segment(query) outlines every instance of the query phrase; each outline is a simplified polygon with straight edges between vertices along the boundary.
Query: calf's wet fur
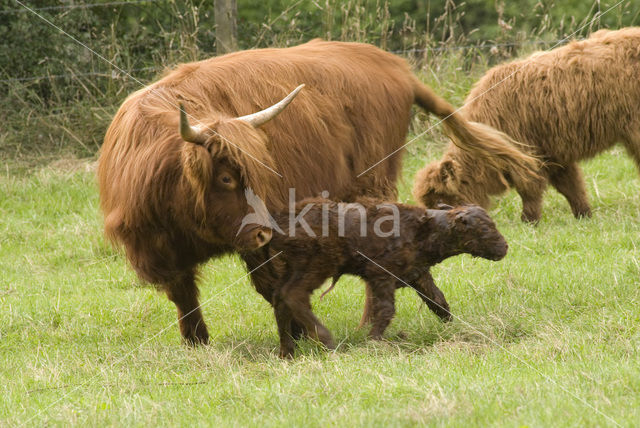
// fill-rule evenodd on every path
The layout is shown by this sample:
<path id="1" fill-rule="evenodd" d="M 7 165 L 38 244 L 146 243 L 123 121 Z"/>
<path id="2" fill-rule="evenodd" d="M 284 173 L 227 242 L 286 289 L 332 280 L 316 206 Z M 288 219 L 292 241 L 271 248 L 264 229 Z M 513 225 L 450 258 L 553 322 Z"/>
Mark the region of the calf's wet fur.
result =
<path id="1" fill-rule="evenodd" d="M 331 333 L 311 311 L 310 295 L 330 277 L 335 281 L 343 274 L 359 275 L 371 288 L 371 310 L 372 326 L 368 336 L 379 340 L 395 313 L 395 288 L 411 286 L 435 314 L 445 321 L 451 318 L 447 301 L 436 285 L 429 271 L 431 267 L 449 257 L 464 253 L 492 260 L 500 260 L 507 254 L 508 245 L 484 209 L 475 205 L 429 209 L 371 199 L 361 199 L 355 204 L 338 203 L 318 197 L 297 202 L 294 213 L 278 213 L 273 218 L 284 233 L 275 233 L 268 244 L 258 250 L 240 252 L 251 274 L 251 279 L 258 292 L 272 303 L 280 337 L 280 357 L 292 357 L 295 347 L 293 340 L 305 334 L 331 348 L 335 346 Z"/>

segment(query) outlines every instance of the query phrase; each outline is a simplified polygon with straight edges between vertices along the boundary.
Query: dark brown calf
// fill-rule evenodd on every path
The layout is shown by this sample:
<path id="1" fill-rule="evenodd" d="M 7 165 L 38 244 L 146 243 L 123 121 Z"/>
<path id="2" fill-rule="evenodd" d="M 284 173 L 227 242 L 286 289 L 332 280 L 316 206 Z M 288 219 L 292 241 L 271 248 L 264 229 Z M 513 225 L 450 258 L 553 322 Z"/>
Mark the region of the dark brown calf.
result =
<path id="1" fill-rule="evenodd" d="M 305 332 L 331 349 L 335 345 L 330 332 L 311 312 L 310 295 L 329 278 L 336 280 L 343 274 L 357 275 L 371 285 L 373 325 L 369 336 L 379 340 L 395 313 L 394 294 L 397 287 L 411 286 L 434 313 L 444 320 L 450 319 L 449 307 L 442 292 L 437 288 L 429 271 L 430 267 L 449 257 L 463 253 L 498 261 L 506 255 L 508 245 L 485 211 L 476 205 L 436 210 L 366 199 L 354 204 L 337 203 L 323 199 L 306 199 L 295 205 L 295 214 L 281 213 L 273 217 L 284 233 L 275 233 L 269 244 L 255 251 L 244 252 L 242 256 L 251 272 L 252 283 L 260 293 L 273 304 L 281 342 L 280 356 L 291 357 L 294 351 L 293 339 Z M 258 268 L 270 258 L 270 262 Z"/>

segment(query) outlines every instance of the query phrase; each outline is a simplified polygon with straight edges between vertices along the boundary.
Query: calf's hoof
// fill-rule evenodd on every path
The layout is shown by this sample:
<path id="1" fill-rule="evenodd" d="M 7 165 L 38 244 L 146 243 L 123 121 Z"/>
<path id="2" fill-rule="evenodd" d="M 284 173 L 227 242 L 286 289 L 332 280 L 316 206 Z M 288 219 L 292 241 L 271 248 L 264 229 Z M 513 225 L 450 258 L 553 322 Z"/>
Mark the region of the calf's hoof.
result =
<path id="1" fill-rule="evenodd" d="M 327 349 L 332 350 L 336 348 L 335 343 L 330 332 L 327 330 L 322 331 L 322 330 L 317 332 L 317 338 Z"/>
<path id="2" fill-rule="evenodd" d="M 335 350 L 336 348 L 335 342 L 334 342 L 332 338 L 327 339 L 329 340 L 322 340 L 323 345 L 329 350 Z"/>
<path id="3" fill-rule="evenodd" d="M 448 310 L 447 312 L 442 314 L 438 314 L 439 317 L 442 322 L 448 322 L 452 321 L 453 317 L 453 316 Z"/>
<path id="4" fill-rule="evenodd" d="M 285 348 L 281 347 L 280 349 L 279 356 L 280 358 L 289 360 L 293 359 L 294 355 L 294 349 L 292 348 Z"/>
<path id="5" fill-rule="evenodd" d="M 368 339 L 379 341 L 383 339 L 382 333 L 375 331 L 371 331 L 368 336 L 370 338 Z"/>

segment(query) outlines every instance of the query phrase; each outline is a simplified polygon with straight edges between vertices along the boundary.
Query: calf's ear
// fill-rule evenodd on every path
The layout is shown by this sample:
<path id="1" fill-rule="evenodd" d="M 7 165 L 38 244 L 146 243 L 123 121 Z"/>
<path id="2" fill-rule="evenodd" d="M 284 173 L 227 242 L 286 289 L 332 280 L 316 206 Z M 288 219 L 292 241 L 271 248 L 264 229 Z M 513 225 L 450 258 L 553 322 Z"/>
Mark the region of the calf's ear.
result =
<path id="1" fill-rule="evenodd" d="M 433 219 L 433 215 L 431 214 L 427 211 L 426 211 L 418 217 L 418 222 L 422 224 L 426 224 L 427 223 L 431 220 Z"/>
<path id="2" fill-rule="evenodd" d="M 452 206 L 447 204 L 446 204 L 441 203 L 437 204 L 436 208 L 440 210 L 448 210 L 446 211 L 453 209 L 453 207 Z"/>

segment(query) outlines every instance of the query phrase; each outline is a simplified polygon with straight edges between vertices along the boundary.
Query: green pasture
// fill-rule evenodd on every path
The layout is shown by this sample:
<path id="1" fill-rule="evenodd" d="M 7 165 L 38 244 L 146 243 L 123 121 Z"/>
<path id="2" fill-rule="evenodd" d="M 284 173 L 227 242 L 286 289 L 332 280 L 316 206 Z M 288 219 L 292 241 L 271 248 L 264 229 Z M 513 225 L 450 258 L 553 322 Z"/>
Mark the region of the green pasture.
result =
<path id="1" fill-rule="evenodd" d="M 314 310 L 332 332 L 340 346 L 330 353 L 313 343 L 301 342 L 294 362 L 277 358 L 278 335 L 270 307 L 252 288 L 240 259 L 229 256 L 202 266 L 201 285 L 203 309 L 211 336 L 211 345 L 193 350 L 181 344 L 173 303 L 137 279 L 121 255 L 103 241 L 93 160 L 63 159 L 27 167 L 8 162 L 0 178 L 0 426 L 303 426 L 528 426 L 632 426 L 640 423 L 640 261 L 640 180 L 632 162 L 621 149 L 615 149 L 583 165 L 595 214 L 592 219 L 574 220 L 564 199 L 552 189 L 547 192 L 542 220 L 536 228 L 519 221 L 520 200 L 513 191 L 497 201 L 491 212 L 511 247 L 504 261 L 492 262 L 460 255 L 434 268 L 434 276 L 451 305 L 456 320 L 443 325 L 410 289 L 397 292 L 397 314 L 382 342 L 371 342 L 357 326 L 363 306 L 364 285 L 354 278 L 345 278 L 321 301 L 314 295 Z M 400 198 L 409 202 L 412 177 L 425 161 L 437 158 L 442 151 L 429 133 L 408 146 Z"/>

